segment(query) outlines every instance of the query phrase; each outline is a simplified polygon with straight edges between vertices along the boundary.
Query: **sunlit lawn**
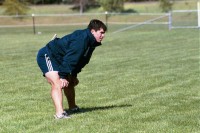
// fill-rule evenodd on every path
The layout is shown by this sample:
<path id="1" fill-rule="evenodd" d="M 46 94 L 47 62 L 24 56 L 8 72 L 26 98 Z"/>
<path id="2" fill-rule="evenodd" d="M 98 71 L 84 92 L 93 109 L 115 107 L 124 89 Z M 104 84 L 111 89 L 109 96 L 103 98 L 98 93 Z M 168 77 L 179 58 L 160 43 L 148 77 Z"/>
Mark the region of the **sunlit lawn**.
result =
<path id="1" fill-rule="evenodd" d="M 199 132 L 200 103 L 199 76 L 200 69 L 199 64 L 200 57 L 199 38 L 199 31 L 194 29 L 168 31 L 167 28 L 160 29 L 144 27 L 132 30 L 121 32 L 117 34 L 112 34 L 112 27 L 110 27 L 102 46 L 96 49 L 90 62 L 79 75 L 80 83 L 76 88 L 77 96 L 77 104 L 82 108 L 83 112 L 79 114 L 74 114 L 71 119 L 57 121 L 53 119 L 54 110 L 50 95 L 50 87 L 42 76 L 35 59 L 37 50 L 46 44 L 55 32 L 61 37 L 77 28 L 62 27 L 59 33 L 59 27 L 50 30 L 39 35 L 33 35 L 31 29 L 0 29 L 0 67 L 1 71 L 0 82 L 0 102 L 0 112 L 1 116 L 0 123 L 0 132 L 4 133 L 13 132 L 40 132 L 87 133 L 107 132 L 111 133 L 122 132 L 126 133 L 135 132 L 169 132 L 184 133 Z M 64 104 L 65 108 L 68 108 L 65 99 Z"/>

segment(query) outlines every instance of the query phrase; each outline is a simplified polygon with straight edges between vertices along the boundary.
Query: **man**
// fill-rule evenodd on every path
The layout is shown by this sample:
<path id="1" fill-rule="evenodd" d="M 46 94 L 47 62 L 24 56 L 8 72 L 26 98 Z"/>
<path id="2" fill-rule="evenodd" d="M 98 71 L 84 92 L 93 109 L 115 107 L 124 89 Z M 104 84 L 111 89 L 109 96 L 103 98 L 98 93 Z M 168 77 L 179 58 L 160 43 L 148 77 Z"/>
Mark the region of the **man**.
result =
<path id="1" fill-rule="evenodd" d="M 73 112 L 79 111 L 79 107 L 75 104 L 75 91 L 74 87 L 80 82 L 77 78 L 77 75 L 86 64 L 88 64 L 90 59 L 93 52 L 96 47 L 101 45 L 101 41 L 102 41 L 105 35 L 107 28 L 105 24 L 99 20 L 95 19 L 91 21 L 86 29 L 74 31 L 74 32 L 61 38 L 56 38 L 48 43 L 47 45 L 39 50 L 37 57 L 37 62 L 43 74 L 51 86 L 51 95 L 55 108 L 56 114 L 53 116 L 57 119 L 70 118 L 66 111 L 64 111 L 62 103 L 63 100 L 62 95 L 62 88 L 63 90 L 68 102 L 69 110 Z"/>

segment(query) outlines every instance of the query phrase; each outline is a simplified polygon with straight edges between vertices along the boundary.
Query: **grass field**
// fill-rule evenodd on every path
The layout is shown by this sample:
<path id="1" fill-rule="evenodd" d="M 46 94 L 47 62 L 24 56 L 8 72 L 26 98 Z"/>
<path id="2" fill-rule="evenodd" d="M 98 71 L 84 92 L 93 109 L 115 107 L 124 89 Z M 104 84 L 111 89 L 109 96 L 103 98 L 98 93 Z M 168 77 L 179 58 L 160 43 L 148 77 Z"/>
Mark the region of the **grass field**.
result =
<path id="1" fill-rule="evenodd" d="M 185 29 L 168 31 L 167 28 L 160 28 L 156 27 L 143 27 L 114 34 L 111 32 L 117 29 L 110 28 L 104 41 L 103 46 L 96 49 L 91 60 L 90 64 L 85 67 L 79 77 L 80 83 L 77 87 L 77 104 L 82 108 L 83 113 L 72 115 L 71 119 L 57 121 L 53 119 L 54 110 L 50 95 L 50 87 L 42 76 L 35 59 L 38 49 L 45 45 L 56 31 L 59 37 L 77 28 L 75 27 L 68 27 L 52 28 L 40 35 L 32 35 L 31 29 L 7 28 L 0 28 L 0 68 L 1 72 L 0 81 L 0 102 L 0 112 L 1 116 L 0 123 L 0 133 L 7 133 L 20 132 L 33 133 L 37 132 L 46 133 L 100 133 L 104 132 L 108 133 L 153 133 L 157 132 L 162 133 L 166 133 L 170 132 L 177 133 L 195 133 L 200 131 L 200 92 L 199 88 L 200 84 L 200 59 L 199 30 L 193 29 Z M 65 99 L 64 104 L 67 109 L 67 104 Z"/>
<path id="2" fill-rule="evenodd" d="M 46 5 L 34 6 L 30 6 L 30 11 L 29 9 L 28 14 L 33 14 L 31 13 L 38 14 L 56 14 L 73 13 L 79 13 L 79 11 L 77 10 L 72 10 L 73 5 L 67 5 L 62 4 L 58 5 Z M 131 9 L 136 12 L 141 13 L 154 13 L 161 12 L 161 10 L 159 6 L 159 2 L 139 2 L 127 3 L 127 1 L 124 5 L 124 9 L 126 10 L 130 10 Z M 184 0 L 182 1 L 175 1 L 172 8 L 174 9 L 172 10 L 196 10 L 197 6 L 197 1 L 199 0 Z M 100 8 L 91 9 L 86 12 L 88 13 L 105 12 L 102 7 L 98 7 Z M 2 15 L 4 11 L 5 10 L 3 6 L 0 6 L 0 15 Z"/>

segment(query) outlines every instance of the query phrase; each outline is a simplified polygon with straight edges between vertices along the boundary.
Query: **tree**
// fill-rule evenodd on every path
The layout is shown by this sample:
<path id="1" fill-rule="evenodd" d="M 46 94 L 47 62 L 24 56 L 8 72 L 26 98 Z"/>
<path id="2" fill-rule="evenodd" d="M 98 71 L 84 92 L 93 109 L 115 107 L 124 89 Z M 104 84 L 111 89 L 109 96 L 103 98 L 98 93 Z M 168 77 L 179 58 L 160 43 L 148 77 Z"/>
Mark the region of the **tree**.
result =
<path id="1" fill-rule="evenodd" d="M 99 2 L 101 6 L 102 6 L 105 11 L 114 12 L 120 12 L 124 10 L 124 0 L 100 0 Z"/>
<path id="2" fill-rule="evenodd" d="M 85 9 L 87 4 L 88 4 L 88 0 L 81 0 L 79 1 L 80 7 L 80 13 L 83 13 Z"/>
<path id="3" fill-rule="evenodd" d="M 30 4 L 31 3 L 36 5 L 43 4 L 57 4 L 64 3 L 66 3 L 64 2 L 68 0 L 28 0 Z"/>
<path id="4" fill-rule="evenodd" d="M 4 14 L 11 15 L 25 15 L 27 12 L 29 8 L 26 3 L 25 0 L 22 1 L 24 2 L 17 0 L 5 0 L 3 3 L 3 5 L 6 9 L 4 13 Z"/>
<path id="5" fill-rule="evenodd" d="M 167 12 L 171 10 L 172 10 L 173 3 L 171 2 L 173 1 L 167 0 L 160 0 L 160 6 L 163 12 Z"/>
<path id="6" fill-rule="evenodd" d="M 92 8 L 100 7 L 99 3 L 95 0 L 72 0 L 74 1 L 70 0 L 65 0 L 63 1 L 67 2 L 71 4 L 75 4 L 74 5 L 72 8 L 73 10 L 77 10 L 78 12 L 78 9 L 80 13 L 82 13 Z"/>

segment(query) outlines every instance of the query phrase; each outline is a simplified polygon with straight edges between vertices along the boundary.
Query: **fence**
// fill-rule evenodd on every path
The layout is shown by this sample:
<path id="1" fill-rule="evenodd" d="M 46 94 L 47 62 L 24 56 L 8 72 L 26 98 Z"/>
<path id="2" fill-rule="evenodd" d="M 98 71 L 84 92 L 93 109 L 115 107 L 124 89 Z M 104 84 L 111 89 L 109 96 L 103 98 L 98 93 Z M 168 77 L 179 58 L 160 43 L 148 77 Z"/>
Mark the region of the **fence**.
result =
<path id="1" fill-rule="evenodd" d="M 86 14 L 36 14 L 19 16 L 0 16 L 0 28 L 13 27 L 33 27 L 33 29 L 34 33 L 38 32 L 34 29 L 40 30 L 40 27 L 61 26 L 72 25 L 70 26 L 77 25 L 83 26 L 87 25 L 90 20 L 96 18 L 94 19 L 99 19 L 103 21 L 111 28 L 117 25 L 119 29 L 130 25 L 134 25 L 162 16 L 166 16 L 166 14 L 144 13 L 142 14 L 136 13 L 88 13 Z M 144 24 L 168 24 L 168 18 L 164 18 L 157 20 L 146 23 Z"/>
<path id="2" fill-rule="evenodd" d="M 169 29 L 185 28 L 199 28 L 200 26 L 198 23 L 199 21 L 198 10 L 173 10 L 175 11 L 171 11 L 169 15 L 169 20 L 170 26 L 169 24 Z"/>
<path id="3" fill-rule="evenodd" d="M 33 29 L 34 34 L 38 33 L 42 28 L 47 27 L 72 26 L 74 25 L 79 26 L 83 26 L 87 25 L 90 20 L 95 18 L 104 21 L 113 32 L 119 32 L 125 30 L 127 30 L 138 27 L 142 25 L 164 25 L 168 27 L 169 29 L 180 28 L 199 28 L 198 24 L 197 26 L 198 21 L 197 10 L 189 10 L 185 11 L 173 11 L 169 13 L 106 13 L 96 13 L 74 14 L 35 14 L 29 15 L 7 16 L 0 16 L 0 29 L 2 28 L 13 27 L 28 27 Z"/>

